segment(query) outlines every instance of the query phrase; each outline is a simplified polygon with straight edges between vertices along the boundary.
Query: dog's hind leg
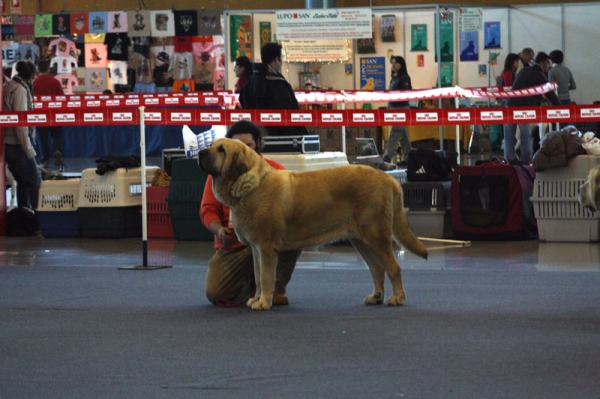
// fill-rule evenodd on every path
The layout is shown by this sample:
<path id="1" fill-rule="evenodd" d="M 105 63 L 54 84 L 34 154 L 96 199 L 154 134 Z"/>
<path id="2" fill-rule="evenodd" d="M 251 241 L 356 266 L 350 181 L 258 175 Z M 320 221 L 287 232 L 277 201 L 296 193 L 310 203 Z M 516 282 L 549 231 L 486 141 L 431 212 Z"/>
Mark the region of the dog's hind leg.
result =
<path id="1" fill-rule="evenodd" d="M 385 267 L 371 247 L 362 240 L 357 238 L 355 238 L 350 240 L 355 249 L 359 252 L 367 264 L 372 275 L 373 283 L 374 284 L 373 293 L 364 298 L 364 303 L 368 305 L 377 305 L 382 304 L 384 300 L 385 280 Z"/>

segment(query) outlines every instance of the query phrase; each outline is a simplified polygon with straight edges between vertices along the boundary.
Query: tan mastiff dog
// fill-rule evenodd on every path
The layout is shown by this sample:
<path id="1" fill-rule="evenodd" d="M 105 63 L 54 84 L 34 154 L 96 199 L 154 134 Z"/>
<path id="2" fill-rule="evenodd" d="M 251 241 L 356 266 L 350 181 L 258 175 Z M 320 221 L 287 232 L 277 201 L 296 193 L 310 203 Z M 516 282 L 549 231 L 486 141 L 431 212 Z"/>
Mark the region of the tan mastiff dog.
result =
<path id="1" fill-rule="evenodd" d="M 579 188 L 579 201 L 582 206 L 596 212 L 600 211 L 600 165 L 590 170 L 587 181 Z"/>
<path id="2" fill-rule="evenodd" d="M 280 251 L 320 245 L 348 238 L 367 263 L 372 275 L 374 286 L 373 293 L 364 299 L 365 304 L 372 305 L 383 303 L 385 273 L 392 282 L 393 292 L 388 301 L 388 305 L 404 305 L 406 298 L 400 268 L 393 251 L 393 237 L 410 251 L 424 258 L 428 255 L 427 251 L 411 230 L 408 224 L 403 206 L 403 195 L 400 183 L 383 172 L 367 166 L 351 165 L 316 171 L 300 172 L 274 170 L 261 156 L 238 140 L 219 139 L 209 148 L 202 150 L 199 154 L 199 163 L 204 170 L 213 176 L 213 189 L 217 199 L 231 208 L 234 228 L 240 242 L 251 246 L 254 258 L 254 269 L 257 289 L 255 297 L 249 299 L 247 305 L 256 310 L 268 310 L 272 303 L 278 255 Z"/>

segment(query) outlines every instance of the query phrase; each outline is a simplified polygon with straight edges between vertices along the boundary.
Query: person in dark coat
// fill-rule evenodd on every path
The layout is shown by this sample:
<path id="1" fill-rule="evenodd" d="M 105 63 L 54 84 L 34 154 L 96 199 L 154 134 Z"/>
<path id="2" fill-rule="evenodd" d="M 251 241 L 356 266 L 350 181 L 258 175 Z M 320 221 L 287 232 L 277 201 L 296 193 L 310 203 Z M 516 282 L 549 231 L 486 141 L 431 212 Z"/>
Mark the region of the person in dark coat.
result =
<path id="1" fill-rule="evenodd" d="M 292 88 L 285 78 L 281 73 L 283 63 L 282 48 L 280 44 L 273 42 L 268 42 L 263 45 L 261 49 L 261 57 L 262 63 L 257 63 L 253 64 L 253 72 L 248 81 L 241 90 L 239 97 L 239 101 L 243 109 L 300 109 L 299 105 Z M 309 134 L 304 126 L 270 126 L 266 128 L 269 136 L 280 136 L 303 135 Z"/>
<path id="2" fill-rule="evenodd" d="M 504 128 L 505 139 L 504 146 L 504 157 L 511 161 L 516 160 L 516 131 L 519 126 L 521 147 L 521 161 L 531 163 L 533 155 L 532 148 L 531 124 L 527 123 L 521 124 L 507 124 Z M 548 83 L 547 73 L 551 66 L 552 62 L 548 54 L 539 51 L 535 58 L 535 62 L 533 66 L 521 69 L 516 76 L 512 86 L 512 90 L 518 90 L 541 85 Z M 538 95 L 519 97 L 512 97 L 508 99 L 507 106 L 514 107 L 539 106 L 544 96 Z M 545 94 L 545 98 L 554 105 L 560 105 L 556 92 L 552 91 Z"/>

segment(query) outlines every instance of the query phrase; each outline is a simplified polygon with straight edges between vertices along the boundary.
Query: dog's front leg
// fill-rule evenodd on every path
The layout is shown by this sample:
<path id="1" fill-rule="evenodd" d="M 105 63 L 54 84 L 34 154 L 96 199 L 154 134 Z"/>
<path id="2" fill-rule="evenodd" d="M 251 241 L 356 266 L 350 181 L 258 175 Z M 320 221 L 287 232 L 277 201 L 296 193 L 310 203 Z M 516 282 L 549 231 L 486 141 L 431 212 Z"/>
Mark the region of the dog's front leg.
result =
<path id="1" fill-rule="evenodd" d="M 257 294 L 260 290 L 260 298 L 253 298 L 258 300 L 251 305 L 253 310 L 269 310 L 272 305 L 272 299 L 275 285 L 276 273 L 278 258 L 278 252 L 270 248 L 267 249 L 259 248 L 260 256 L 259 272 L 256 274 Z M 255 265 L 255 274 L 256 272 L 256 263 Z"/>

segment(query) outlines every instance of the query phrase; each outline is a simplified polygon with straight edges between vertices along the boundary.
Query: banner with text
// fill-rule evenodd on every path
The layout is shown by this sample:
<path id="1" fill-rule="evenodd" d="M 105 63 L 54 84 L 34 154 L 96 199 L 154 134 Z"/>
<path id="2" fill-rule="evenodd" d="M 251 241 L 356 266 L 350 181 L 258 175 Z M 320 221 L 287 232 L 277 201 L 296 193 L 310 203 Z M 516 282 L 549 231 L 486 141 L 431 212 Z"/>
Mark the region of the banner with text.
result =
<path id="1" fill-rule="evenodd" d="M 343 8 L 283 10 L 276 13 L 276 31 L 278 40 L 294 40 L 317 39 L 325 40 L 342 39 L 355 39 L 372 38 L 372 27 L 371 8 Z"/>

